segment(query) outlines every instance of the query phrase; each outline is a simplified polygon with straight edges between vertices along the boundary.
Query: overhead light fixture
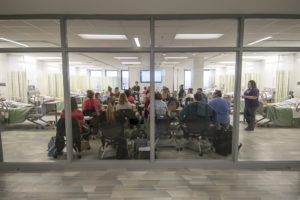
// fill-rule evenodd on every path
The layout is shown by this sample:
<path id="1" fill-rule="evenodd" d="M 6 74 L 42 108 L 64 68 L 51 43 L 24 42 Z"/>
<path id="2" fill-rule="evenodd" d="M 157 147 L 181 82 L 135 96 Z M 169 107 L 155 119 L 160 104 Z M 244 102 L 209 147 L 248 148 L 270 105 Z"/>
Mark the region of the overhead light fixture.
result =
<path id="1" fill-rule="evenodd" d="M 139 65 L 142 63 L 138 61 L 135 62 L 120 62 L 124 65 Z"/>
<path id="2" fill-rule="evenodd" d="M 235 61 L 222 61 L 218 63 L 225 64 L 235 64 Z"/>
<path id="3" fill-rule="evenodd" d="M 187 59 L 189 57 L 163 57 L 167 60 L 176 59 L 180 60 L 178 59 Z"/>
<path id="4" fill-rule="evenodd" d="M 134 60 L 139 58 L 137 57 L 114 57 L 115 59 L 122 60 Z"/>
<path id="5" fill-rule="evenodd" d="M 176 34 L 175 37 L 175 39 L 217 39 L 224 35 L 225 34 Z"/>
<path id="6" fill-rule="evenodd" d="M 40 60 L 60 60 L 63 58 L 59 57 L 34 57 L 35 59 Z"/>
<path id="7" fill-rule="evenodd" d="M 243 56 L 243 59 L 257 59 L 255 60 L 260 59 L 262 60 L 266 57 L 262 56 Z"/>
<path id="8" fill-rule="evenodd" d="M 126 35 L 111 35 L 105 34 L 107 35 L 101 34 L 79 34 L 77 35 L 84 39 L 92 39 L 107 40 L 127 40 L 127 39 Z"/>
<path id="9" fill-rule="evenodd" d="M 180 62 L 171 62 L 170 62 L 165 61 L 161 63 L 165 64 L 178 64 Z"/>
<path id="10" fill-rule="evenodd" d="M 141 46 L 139 41 L 138 37 L 135 37 L 134 39 L 137 47 L 140 47 Z"/>
<path id="11" fill-rule="evenodd" d="M 7 38 L 0 37 L 0 40 L 7 41 L 5 42 L 10 42 L 21 46 L 28 47 L 30 46 L 27 45 L 22 43 L 7 39 Z"/>
<path id="12" fill-rule="evenodd" d="M 247 46 L 249 46 L 260 42 L 273 38 L 270 36 L 263 38 L 253 42 L 247 44 Z"/>

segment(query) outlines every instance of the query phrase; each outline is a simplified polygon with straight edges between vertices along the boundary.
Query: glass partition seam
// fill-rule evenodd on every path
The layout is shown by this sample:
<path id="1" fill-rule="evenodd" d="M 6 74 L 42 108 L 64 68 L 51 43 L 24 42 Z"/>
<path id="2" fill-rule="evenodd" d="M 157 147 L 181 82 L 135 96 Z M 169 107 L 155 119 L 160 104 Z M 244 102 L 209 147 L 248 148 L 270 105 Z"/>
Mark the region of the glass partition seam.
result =
<path id="1" fill-rule="evenodd" d="M 73 154 L 73 150 L 72 125 L 71 112 L 70 91 L 69 62 L 67 48 L 67 35 L 66 30 L 67 32 L 66 26 L 66 22 L 65 18 L 60 20 L 61 34 L 61 45 L 63 50 L 62 52 L 63 76 L 64 96 L 65 119 L 65 123 L 67 142 L 67 160 L 72 163 Z"/>
<path id="2" fill-rule="evenodd" d="M 155 64 L 154 66 L 155 60 L 154 54 L 155 38 L 155 22 L 152 16 L 150 23 L 150 31 L 151 43 L 150 48 L 151 46 L 150 59 L 150 103 L 151 101 L 150 106 L 150 160 L 151 162 L 155 161 L 155 122 L 154 124 L 155 117 L 155 113 L 154 94 L 155 85 L 154 82 L 155 77 L 154 79 Z"/>
<path id="3" fill-rule="evenodd" d="M 0 53 L 38 53 L 43 52 L 47 53 L 47 52 L 49 53 L 60 52 L 64 49 L 60 48 L 43 47 L 39 47 L 35 48 L 34 47 L 32 48 L 0 48 Z"/>
<path id="4" fill-rule="evenodd" d="M 2 141 L 2 137 L 1 133 L 2 129 L 2 123 L 0 120 L 0 163 L 4 162 L 3 161 L 3 152 Z"/>
<path id="5" fill-rule="evenodd" d="M 240 18 L 238 24 L 238 33 L 237 44 L 240 49 L 236 54 L 235 78 L 234 99 L 234 112 L 233 125 L 232 152 L 232 158 L 235 163 L 238 159 L 238 152 L 239 132 L 239 124 L 240 106 L 239 108 L 240 102 L 240 95 L 241 85 L 242 65 L 243 44 L 244 28 L 244 18 Z"/>

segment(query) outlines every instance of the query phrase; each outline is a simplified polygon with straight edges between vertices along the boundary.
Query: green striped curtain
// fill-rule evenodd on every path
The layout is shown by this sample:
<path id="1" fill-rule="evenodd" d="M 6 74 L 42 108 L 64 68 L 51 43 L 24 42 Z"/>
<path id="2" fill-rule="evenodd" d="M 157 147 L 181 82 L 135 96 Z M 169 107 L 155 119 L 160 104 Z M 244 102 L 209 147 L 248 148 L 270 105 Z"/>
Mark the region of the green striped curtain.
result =
<path id="1" fill-rule="evenodd" d="M 260 77 L 258 73 L 244 73 L 243 78 L 243 86 L 245 87 L 245 91 L 246 90 L 248 86 L 248 82 L 251 80 L 254 80 L 255 81 L 257 86 L 260 90 L 264 88 L 260 88 Z"/>
<path id="2" fill-rule="evenodd" d="M 64 97 L 63 84 L 63 79 L 62 74 L 44 74 L 43 77 L 43 81 L 42 94 L 50 96 L 63 98 Z"/>
<path id="3" fill-rule="evenodd" d="M 293 91 L 294 89 L 294 74 L 292 71 L 286 70 L 278 70 L 276 76 L 276 102 L 278 102 L 282 100 L 286 97 L 288 96 L 289 91 Z"/>

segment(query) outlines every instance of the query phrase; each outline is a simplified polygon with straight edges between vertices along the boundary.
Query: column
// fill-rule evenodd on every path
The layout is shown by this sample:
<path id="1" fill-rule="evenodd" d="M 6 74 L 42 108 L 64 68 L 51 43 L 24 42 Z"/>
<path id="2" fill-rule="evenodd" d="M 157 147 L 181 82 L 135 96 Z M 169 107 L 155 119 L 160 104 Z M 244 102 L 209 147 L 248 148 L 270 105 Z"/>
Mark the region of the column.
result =
<path id="1" fill-rule="evenodd" d="M 198 88 L 203 88 L 204 76 L 204 57 L 202 55 L 198 55 L 193 58 L 192 78 L 192 88 L 194 89 L 194 93 L 197 89 Z"/>

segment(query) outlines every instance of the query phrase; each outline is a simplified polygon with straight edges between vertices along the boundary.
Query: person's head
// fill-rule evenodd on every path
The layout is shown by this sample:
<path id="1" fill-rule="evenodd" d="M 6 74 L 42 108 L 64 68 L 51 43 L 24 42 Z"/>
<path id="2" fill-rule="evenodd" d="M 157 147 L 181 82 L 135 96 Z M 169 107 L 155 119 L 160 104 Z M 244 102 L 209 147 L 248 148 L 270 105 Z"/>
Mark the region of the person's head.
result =
<path id="1" fill-rule="evenodd" d="M 162 100 L 162 96 L 161 93 L 157 92 L 155 94 L 155 100 Z"/>
<path id="2" fill-rule="evenodd" d="M 198 102 L 202 101 L 202 94 L 198 93 L 197 93 L 195 94 L 194 95 L 194 102 Z"/>
<path id="3" fill-rule="evenodd" d="M 130 90 L 125 90 L 124 92 L 127 98 L 128 97 L 129 97 L 131 93 Z"/>
<path id="4" fill-rule="evenodd" d="M 198 88 L 197 91 L 197 92 L 202 93 L 203 91 L 203 89 L 202 88 Z"/>
<path id="5" fill-rule="evenodd" d="M 115 87 L 114 91 L 115 93 L 119 92 L 119 87 Z"/>
<path id="6" fill-rule="evenodd" d="M 173 91 L 172 96 L 177 99 L 178 96 L 177 91 Z"/>
<path id="7" fill-rule="evenodd" d="M 136 87 L 137 86 L 139 82 L 137 80 L 135 83 Z"/>
<path id="8" fill-rule="evenodd" d="M 188 91 L 189 94 L 193 94 L 193 88 L 189 88 Z"/>
<path id="9" fill-rule="evenodd" d="M 90 90 L 87 90 L 87 97 L 89 98 L 93 98 L 94 96 L 94 91 Z"/>
<path id="10" fill-rule="evenodd" d="M 100 99 L 101 97 L 100 93 L 96 92 L 98 93 L 95 93 L 95 97 L 96 99 Z"/>
<path id="11" fill-rule="evenodd" d="M 222 92 L 219 90 L 215 90 L 215 91 L 212 96 L 214 98 L 222 97 Z"/>
<path id="12" fill-rule="evenodd" d="M 257 88 L 256 83 L 254 80 L 250 80 L 248 83 L 248 88 L 251 89 Z"/>
<path id="13" fill-rule="evenodd" d="M 107 99 L 107 103 L 106 116 L 106 120 L 109 122 L 115 121 L 114 108 L 114 98 L 110 97 Z"/>
<path id="14" fill-rule="evenodd" d="M 73 111 L 78 109 L 78 107 L 77 102 L 75 97 L 71 97 L 71 109 L 72 113 Z"/>
<path id="15" fill-rule="evenodd" d="M 108 91 L 111 92 L 112 92 L 112 89 L 109 85 L 108 87 Z"/>
<path id="16" fill-rule="evenodd" d="M 183 89 L 184 87 L 184 85 L 182 83 L 180 86 L 180 89 Z"/>
<path id="17" fill-rule="evenodd" d="M 125 93 L 121 93 L 123 94 L 120 94 L 119 100 L 119 104 L 122 105 L 126 103 L 127 101 L 128 103 L 127 97 Z"/>

